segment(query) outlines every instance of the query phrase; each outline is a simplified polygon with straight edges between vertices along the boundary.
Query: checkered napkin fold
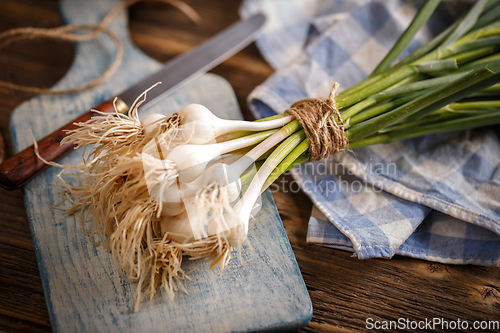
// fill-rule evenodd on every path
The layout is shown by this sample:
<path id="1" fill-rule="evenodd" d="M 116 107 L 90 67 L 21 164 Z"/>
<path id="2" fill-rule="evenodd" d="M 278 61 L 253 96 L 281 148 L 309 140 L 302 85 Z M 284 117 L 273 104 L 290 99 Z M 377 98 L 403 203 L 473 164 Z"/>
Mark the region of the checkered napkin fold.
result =
<path id="1" fill-rule="evenodd" d="M 334 156 L 324 161 L 301 164 L 290 172 L 315 205 L 309 222 L 307 242 L 354 252 L 358 258 L 390 258 L 396 254 L 444 263 L 463 264 L 497 265 L 500 255 L 500 143 L 495 133 L 484 131 L 434 135 L 383 145 L 355 149 Z M 249 97 L 249 104 L 256 117 L 266 117 L 285 110 L 295 101 L 308 97 L 326 97 L 334 82 L 339 82 L 342 89 L 357 83 L 368 75 L 391 47 L 410 22 L 423 1 L 369 0 L 245 0 L 241 7 L 242 18 L 257 12 L 264 12 L 269 18 L 263 34 L 256 40 L 261 53 L 276 71 L 271 77 L 253 91 Z M 441 3 L 423 30 L 419 32 L 403 56 L 416 49 L 451 23 L 458 12 L 459 1 Z"/>

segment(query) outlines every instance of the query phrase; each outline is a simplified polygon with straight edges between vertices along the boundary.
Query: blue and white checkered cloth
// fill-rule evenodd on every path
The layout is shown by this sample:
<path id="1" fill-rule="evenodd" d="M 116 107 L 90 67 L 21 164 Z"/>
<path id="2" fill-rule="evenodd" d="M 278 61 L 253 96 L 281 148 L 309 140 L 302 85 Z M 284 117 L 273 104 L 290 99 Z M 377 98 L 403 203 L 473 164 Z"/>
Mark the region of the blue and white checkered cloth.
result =
<path id="1" fill-rule="evenodd" d="M 315 205 L 309 223 L 307 241 L 313 243 L 354 252 L 361 259 L 377 257 L 389 258 L 396 254 L 446 263 L 463 264 L 496 265 L 500 257 L 500 144 L 495 133 L 473 131 L 435 135 L 384 145 L 377 145 L 342 153 L 320 162 L 306 163 L 292 170 L 292 175 Z M 342 90 L 364 79 L 381 60 L 410 22 L 423 1 L 377 0 L 245 0 L 241 8 L 242 18 L 257 12 L 264 12 L 268 17 L 268 24 L 256 42 L 263 55 L 276 71 L 271 77 L 253 91 L 249 97 L 249 104 L 256 117 L 264 117 L 285 111 L 294 101 L 308 97 L 327 97 L 333 82 L 339 82 Z M 452 7 L 441 4 L 424 29 L 418 33 L 406 52 L 411 52 L 449 25 L 460 10 L 456 0 Z"/>

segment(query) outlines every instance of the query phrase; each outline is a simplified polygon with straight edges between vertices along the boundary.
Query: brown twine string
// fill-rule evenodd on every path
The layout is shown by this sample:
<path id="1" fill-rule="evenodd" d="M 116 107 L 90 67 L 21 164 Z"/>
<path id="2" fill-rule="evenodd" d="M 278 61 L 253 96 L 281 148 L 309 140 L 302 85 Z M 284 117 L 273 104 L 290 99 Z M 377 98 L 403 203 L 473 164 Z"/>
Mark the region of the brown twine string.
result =
<path id="1" fill-rule="evenodd" d="M 347 139 L 344 132 L 344 127 L 341 117 L 334 99 L 335 94 L 339 84 L 335 83 L 332 88 L 329 96 L 326 100 L 319 98 L 311 98 L 300 100 L 292 104 L 290 108 L 286 111 L 297 119 L 301 124 L 309 141 L 309 161 L 317 161 L 325 158 L 332 154 L 344 151 L 347 145 Z"/>
<path id="2" fill-rule="evenodd" d="M 108 79 L 116 70 L 121 62 L 123 55 L 123 47 L 121 41 L 113 32 L 106 28 L 119 12 L 130 6 L 143 0 L 126 0 L 118 4 L 110 10 L 98 25 L 77 24 L 73 24 L 52 28 L 33 28 L 31 27 L 10 29 L 0 34 L 0 50 L 9 45 L 20 40 L 42 38 L 47 38 L 57 40 L 72 42 L 80 42 L 92 40 L 97 37 L 100 33 L 104 33 L 110 37 L 116 46 L 116 53 L 113 61 L 104 73 L 99 77 L 75 88 L 60 90 L 52 90 L 48 88 L 41 88 L 30 86 L 20 85 L 0 80 L 0 87 L 8 89 L 40 94 L 65 94 L 77 92 L 99 85 Z M 200 17 L 192 8 L 182 1 L 172 0 L 154 0 L 170 4 L 177 8 L 185 14 L 194 22 L 200 22 Z M 90 31 L 82 35 L 81 31 Z"/>

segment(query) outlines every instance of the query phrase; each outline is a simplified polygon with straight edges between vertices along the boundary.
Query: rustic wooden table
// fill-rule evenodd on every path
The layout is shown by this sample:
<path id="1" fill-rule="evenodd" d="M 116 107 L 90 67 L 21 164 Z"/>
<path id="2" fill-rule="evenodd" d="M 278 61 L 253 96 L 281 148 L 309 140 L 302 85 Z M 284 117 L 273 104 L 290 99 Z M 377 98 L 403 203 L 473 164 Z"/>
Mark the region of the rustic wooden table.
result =
<path id="1" fill-rule="evenodd" d="M 312 205 L 309 199 L 293 187 L 291 177 L 284 175 L 277 181 L 279 189 L 273 194 L 310 295 L 314 310 L 312 321 L 303 331 L 357 331 L 366 329 L 367 320 L 397 320 L 401 318 L 418 321 L 432 320 L 437 317 L 450 321 L 465 321 L 500 320 L 500 267 L 456 266 L 439 264 L 399 257 L 388 260 L 358 260 L 349 253 L 306 244 L 305 240 L 308 220 Z M 23 200 L 23 190 L 11 192 L 0 189 L 0 330 L 10 332 L 39 332 L 51 329 Z M 204 19 L 198 26 L 193 24 L 175 9 L 164 4 L 149 2 L 134 5 L 129 11 L 131 36 L 135 43 L 150 56 L 163 62 L 193 47 L 238 19 L 238 1 L 214 1 L 192 0 L 188 2 Z M 64 43 L 42 40 L 15 43 L 0 52 L 0 79 L 20 84 L 49 87 L 65 74 L 73 59 L 73 46 Z M 224 77 L 232 84 L 246 119 L 252 119 L 246 103 L 246 97 L 253 88 L 272 74 L 272 70 L 260 55 L 254 44 L 211 71 Z M 10 28 L 27 26 L 42 27 L 54 27 L 61 24 L 56 0 L 1 0 L 0 5 L 0 32 Z M 8 157 L 12 154 L 8 130 L 9 116 L 14 108 L 32 95 L 0 90 L 0 130 Z"/>

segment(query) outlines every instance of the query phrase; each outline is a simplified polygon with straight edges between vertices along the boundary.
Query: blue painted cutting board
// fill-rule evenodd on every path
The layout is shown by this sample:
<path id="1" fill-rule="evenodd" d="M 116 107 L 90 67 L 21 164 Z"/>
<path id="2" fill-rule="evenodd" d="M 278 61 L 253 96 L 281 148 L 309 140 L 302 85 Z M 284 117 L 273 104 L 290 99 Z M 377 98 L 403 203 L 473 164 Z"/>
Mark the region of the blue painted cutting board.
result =
<path id="1" fill-rule="evenodd" d="M 186 283 L 189 294 L 178 293 L 174 302 L 164 293 L 160 293 L 151 301 L 142 302 L 139 313 L 133 313 L 133 294 L 135 287 L 119 277 L 106 250 L 94 247 L 79 228 L 75 218 L 66 216 L 51 207 L 61 199 L 52 185 L 56 180 L 59 169 L 49 168 L 25 186 L 25 202 L 44 290 L 53 330 L 57 332 L 141 332 L 154 331 L 187 332 L 219 332 L 265 330 L 294 330 L 306 325 L 312 316 L 311 302 L 269 190 L 263 194 L 261 210 L 251 224 L 249 237 L 255 250 L 245 248 L 242 254 L 243 263 L 234 258 L 221 276 L 219 270 L 209 271 L 208 264 L 201 261 L 185 261 L 184 268 L 192 280 Z M 159 67 L 159 63 L 149 58 L 133 46 L 128 36 L 126 16 L 123 12 L 110 26 L 124 43 L 125 55 L 120 68 L 105 84 L 85 92 L 62 96 L 38 96 L 22 104 L 13 113 L 10 126 L 15 151 L 19 151 L 32 144 L 32 133 L 37 140 L 67 123 L 86 110 L 119 92 Z M 142 117 L 152 112 L 165 113 L 176 112 L 187 103 L 202 103 L 221 117 L 239 119 L 241 115 L 233 90 L 225 80 L 218 76 L 207 74 L 173 94 L 161 103 L 141 113 Z M 112 60 L 114 48 L 106 35 L 96 40 L 78 45 L 75 60 L 66 77 L 53 88 L 59 89 L 73 87 L 98 76 Z M 61 4 L 61 13 L 67 23 L 97 23 L 109 9 L 116 4 L 118 0 L 63 0 Z M 62 165 L 75 164 L 81 162 L 81 151 L 75 151 L 61 161 Z"/>

